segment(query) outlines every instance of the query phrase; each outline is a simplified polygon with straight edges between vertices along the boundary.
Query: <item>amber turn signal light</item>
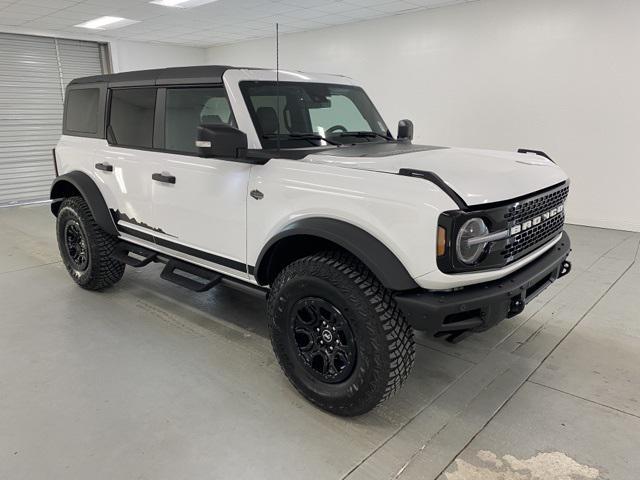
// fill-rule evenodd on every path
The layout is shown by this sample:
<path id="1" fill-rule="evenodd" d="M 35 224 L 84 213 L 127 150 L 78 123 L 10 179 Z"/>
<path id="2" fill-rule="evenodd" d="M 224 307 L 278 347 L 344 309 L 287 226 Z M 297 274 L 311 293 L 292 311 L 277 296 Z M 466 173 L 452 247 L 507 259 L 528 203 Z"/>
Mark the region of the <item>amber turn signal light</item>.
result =
<path id="1" fill-rule="evenodd" d="M 437 235 L 437 256 L 442 256 L 445 254 L 446 246 L 446 231 L 443 227 L 439 226 L 438 228 Z"/>

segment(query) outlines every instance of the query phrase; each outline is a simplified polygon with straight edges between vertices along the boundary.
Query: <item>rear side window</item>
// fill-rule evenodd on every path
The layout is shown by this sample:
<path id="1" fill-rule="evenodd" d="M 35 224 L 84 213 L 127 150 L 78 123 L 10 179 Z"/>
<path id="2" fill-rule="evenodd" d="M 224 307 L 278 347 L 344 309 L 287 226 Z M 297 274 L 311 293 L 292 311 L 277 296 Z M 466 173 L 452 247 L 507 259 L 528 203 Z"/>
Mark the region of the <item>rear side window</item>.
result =
<path id="1" fill-rule="evenodd" d="M 66 106 L 65 113 L 64 128 L 70 132 L 96 134 L 98 127 L 98 109 L 100 89 L 96 88 L 87 88 L 85 89 L 79 89 L 69 90 L 66 95 Z"/>
<path id="2" fill-rule="evenodd" d="M 235 126 L 235 122 L 227 96 L 223 87 L 198 87 L 196 88 L 177 88 L 167 89 L 166 98 L 165 131 L 165 149 L 172 151 L 191 153 L 197 153 L 198 149 L 195 144 L 198 126 L 203 124 L 212 125 L 226 124 Z"/>
<path id="3" fill-rule="evenodd" d="M 146 148 L 151 148 L 153 144 L 153 131 L 156 95 L 156 88 L 135 88 L 130 89 L 118 89 L 111 92 L 109 123 L 107 129 L 107 137 L 110 143 L 124 146 Z"/>

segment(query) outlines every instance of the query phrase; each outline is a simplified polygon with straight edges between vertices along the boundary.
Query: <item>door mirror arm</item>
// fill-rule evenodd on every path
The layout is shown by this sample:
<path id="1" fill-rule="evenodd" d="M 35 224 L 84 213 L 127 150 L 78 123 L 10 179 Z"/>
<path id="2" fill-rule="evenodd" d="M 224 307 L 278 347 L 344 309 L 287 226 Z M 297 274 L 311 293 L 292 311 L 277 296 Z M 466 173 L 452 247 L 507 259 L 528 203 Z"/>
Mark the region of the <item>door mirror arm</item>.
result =
<path id="1" fill-rule="evenodd" d="M 248 149 L 247 135 L 240 130 L 230 125 L 224 124 L 203 124 L 198 127 L 195 144 L 198 149 L 198 156 L 205 158 L 217 158 L 244 163 L 257 164 L 263 164 L 270 159 L 258 154 L 260 151 Z"/>
<path id="2" fill-rule="evenodd" d="M 274 156 L 271 154 L 269 154 L 260 149 L 248 149 L 244 160 L 238 160 L 253 164 L 262 165 L 266 164 Z"/>

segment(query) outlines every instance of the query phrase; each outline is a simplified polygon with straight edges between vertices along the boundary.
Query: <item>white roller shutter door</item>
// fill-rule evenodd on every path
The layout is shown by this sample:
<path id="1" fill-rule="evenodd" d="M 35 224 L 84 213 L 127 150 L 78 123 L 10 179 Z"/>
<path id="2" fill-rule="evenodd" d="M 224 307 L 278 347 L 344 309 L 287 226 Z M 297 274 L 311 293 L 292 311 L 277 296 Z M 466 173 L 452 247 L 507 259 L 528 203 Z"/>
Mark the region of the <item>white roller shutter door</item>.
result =
<path id="1" fill-rule="evenodd" d="M 29 202 L 47 199 L 54 174 L 52 151 L 61 133 L 64 87 L 75 77 L 103 74 L 104 57 L 103 48 L 99 43 L 0 33 L 0 205 Z"/>

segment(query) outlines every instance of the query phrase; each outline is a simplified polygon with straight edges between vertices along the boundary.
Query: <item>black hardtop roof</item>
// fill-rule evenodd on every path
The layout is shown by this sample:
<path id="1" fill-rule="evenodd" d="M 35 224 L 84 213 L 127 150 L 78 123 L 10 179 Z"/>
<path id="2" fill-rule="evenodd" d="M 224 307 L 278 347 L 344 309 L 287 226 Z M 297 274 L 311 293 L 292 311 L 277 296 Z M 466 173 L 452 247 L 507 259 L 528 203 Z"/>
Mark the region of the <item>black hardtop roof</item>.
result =
<path id="1" fill-rule="evenodd" d="M 157 85 L 193 84 L 206 83 L 222 83 L 222 77 L 225 72 L 230 69 L 236 69 L 244 67 L 237 67 L 221 65 L 205 65 L 201 66 L 192 66 L 132 71 L 78 78 L 71 81 L 69 85 L 72 86 L 95 83 L 105 83 L 111 86 L 134 86 Z"/>

